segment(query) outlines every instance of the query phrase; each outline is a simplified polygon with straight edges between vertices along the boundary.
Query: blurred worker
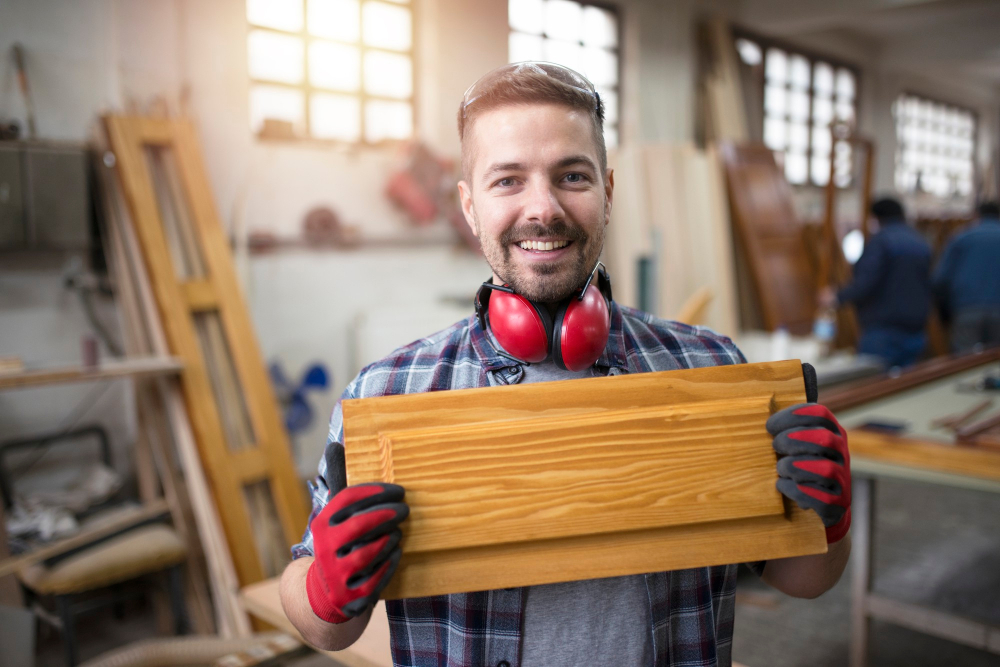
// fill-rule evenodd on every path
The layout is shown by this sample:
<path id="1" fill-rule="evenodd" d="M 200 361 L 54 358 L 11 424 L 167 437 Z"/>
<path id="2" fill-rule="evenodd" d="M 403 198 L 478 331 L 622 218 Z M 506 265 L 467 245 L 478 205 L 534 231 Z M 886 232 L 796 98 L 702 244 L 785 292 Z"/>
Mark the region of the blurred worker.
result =
<path id="1" fill-rule="evenodd" d="M 875 201 L 871 209 L 879 224 L 879 231 L 869 239 L 854 267 L 852 281 L 834 294 L 832 290 L 825 291 L 820 297 L 822 306 L 834 306 L 850 303 L 855 305 L 861 330 L 857 352 L 881 357 L 888 367 L 907 366 L 918 360 L 926 345 L 926 325 L 932 298 L 930 280 L 932 253 L 926 241 L 907 224 L 901 204 L 891 197 Z"/>
<path id="2" fill-rule="evenodd" d="M 968 350 L 978 344 L 1000 344 L 1000 209 L 995 201 L 981 204 L 978 209 L 979 223 L 971 229 L 961 233 L 949 242 L 934 273 L 933 284 L 935 295 L 943 311 L 948 313 L 950 318 L 950 345 L 954 352 Z"/>
<path id="3" fill-rule="evenodd" d="M 609 278 L 598 263 L 612 209 L 614 177 L 607 165 L 603 133 L 603 103 L 591 83 L 577 73 L 552 63 L 518 63 L 490 72 L 468 90 L 458 112 L 464 176 L 459 188 L 466 221 L 480 240 L 493 274 L 477 293 L 475 314 L 366 367 L 344 392 L 347 399 L 580 378 L 601 378 L 623 374 L 742 363 L 746 360 L 730 339 L 708 330 L 663 320 L 613 302 Z M 717 667 L 731 664 L 737 564 L 720 564 L 711 567 L 386 601 L 394 664 L 402 666 L 559 667 L 582 664 Z M 379 483 L 345 486 L 344 415 L 339 402 L 332 415 L 328 445 L 313 488 L 313 517 L 281 580 L 281 599 L 289 618 L 310 644 L 339 650 L 353 643 L 365 628 L 373 607 L 405 551 L 400 528 L 409 513 L 402 486 Z M 825 406 L 809 403 L 778 411 L 767 422 L 778 458 L 777 490 L 824 520 L 828 552 L 750 564 L 765 582 L 791 595 L 815 598 L 839 579 L 850 551 L 850 470 L 845 433 Z M 550 564 L 572 573 L 573 554 L 565 553 L 566 562 Z M 488 511 L 482 518 L 485 530 L 492 529 Z"/>

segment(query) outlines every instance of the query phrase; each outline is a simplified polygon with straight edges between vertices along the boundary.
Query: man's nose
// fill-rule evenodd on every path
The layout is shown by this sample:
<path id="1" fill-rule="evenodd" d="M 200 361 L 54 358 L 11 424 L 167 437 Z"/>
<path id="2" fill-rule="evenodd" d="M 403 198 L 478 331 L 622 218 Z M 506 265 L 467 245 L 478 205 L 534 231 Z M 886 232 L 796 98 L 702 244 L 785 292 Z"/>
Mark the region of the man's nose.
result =
<path id="1" fill-rule="evenodd" d="M 524 213 L 526 219 L 544 224 L 563 218 L 565 214 L 556 189 L 550 182 L 535 182 L 529 185 L 525 193 L 526 199 Z"/>

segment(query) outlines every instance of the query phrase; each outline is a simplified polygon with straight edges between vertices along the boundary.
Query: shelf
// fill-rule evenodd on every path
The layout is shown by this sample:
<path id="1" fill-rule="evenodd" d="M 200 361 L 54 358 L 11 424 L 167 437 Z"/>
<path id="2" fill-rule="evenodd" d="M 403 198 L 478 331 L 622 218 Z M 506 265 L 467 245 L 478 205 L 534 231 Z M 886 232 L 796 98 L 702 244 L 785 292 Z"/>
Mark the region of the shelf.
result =
<path id="1" fill-rule="evenodd" d="M 183 364 L 179 359 L 172 357 L 147 357 L 105 361 L 93 367 L 85 367 L 81 365 L 70 365 L 36 368 L 28 368 L 14 371 L 0 372 L 0 390 L 25 388 L 40 386 L 115 379 L 129 377 L 172 375 L 179 374 L 183 369 Z"/>

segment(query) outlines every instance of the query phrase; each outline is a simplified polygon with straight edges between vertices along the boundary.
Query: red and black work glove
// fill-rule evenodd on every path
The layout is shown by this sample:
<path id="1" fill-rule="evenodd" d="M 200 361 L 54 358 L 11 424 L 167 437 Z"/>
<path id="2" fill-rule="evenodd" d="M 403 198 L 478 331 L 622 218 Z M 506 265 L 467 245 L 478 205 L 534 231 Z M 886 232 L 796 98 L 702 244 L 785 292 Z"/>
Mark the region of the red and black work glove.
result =
<path id="1" fill-rule="evenodd" d="M 318 617 L 330 623 L 342 623 L 360 614 L 375 604 L 381 591 L 387 586 L 401 559 L 399 524 L 408 516 L 409 508 L 403 501 L 404 488 L 393 484 L 371 483 L 346 487 L 335 494 L 310 524 L 314 547 L 314 560 L 307 573 L 306 588 L 311 608 Z"/>
<path id="2" fill-rule="evenodd" d="M 773 445 L 780 457 L 777 464 L 778 475 L 777 489 L 803 509 L 813 509 L 818 513 L 826 527 L 827 543 L 831 544 L 840 540 L 847 534 L 851 521 L 851 486 L 850 461 L 846 433 L 829 410 L 821 404 L 805 403 L 781 410 L 770 417 L 766 424 L 767 430 L 774 436 Z"/>

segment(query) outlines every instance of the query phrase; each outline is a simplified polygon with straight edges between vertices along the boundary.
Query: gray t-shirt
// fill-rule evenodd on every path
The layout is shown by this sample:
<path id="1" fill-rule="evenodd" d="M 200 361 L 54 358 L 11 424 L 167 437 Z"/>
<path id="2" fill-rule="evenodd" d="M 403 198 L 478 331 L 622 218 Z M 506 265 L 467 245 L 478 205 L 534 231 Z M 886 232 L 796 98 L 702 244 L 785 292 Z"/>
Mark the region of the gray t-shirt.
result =
<path id="1" fill-rule="evenodd" d="M 576 667 L 587 664 L 640 666 L 653 664 L 654 656 L 648 593 L 643 575 L 628 576 L 534 586 L 527 588 L 522 634 L 522 667 Z M 575 372 L 560 370 L 553 361 L 523 366 L 524 374 L 521 383 L 529 383 L 592 377 L 591 369 Z"/>

